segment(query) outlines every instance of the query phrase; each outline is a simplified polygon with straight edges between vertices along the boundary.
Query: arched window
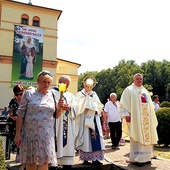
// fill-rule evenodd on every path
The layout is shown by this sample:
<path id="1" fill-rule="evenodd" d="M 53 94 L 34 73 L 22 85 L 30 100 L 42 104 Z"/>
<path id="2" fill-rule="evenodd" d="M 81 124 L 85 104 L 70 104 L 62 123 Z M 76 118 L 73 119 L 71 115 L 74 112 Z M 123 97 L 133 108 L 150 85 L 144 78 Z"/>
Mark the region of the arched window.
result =
<path id="1" fill-rule="evenodd" d="M 39 27 L 40 25 L 40 18 L 36 16 L 34 16 L 33 19 L 33 24 L 31 25 Z"/>
<path id="2" fill-rule="evenodd" d="M 28 25 L 29 20 L 29 16 L 27 14 L 23 14 L 21 17 L 21 24 Z"/>

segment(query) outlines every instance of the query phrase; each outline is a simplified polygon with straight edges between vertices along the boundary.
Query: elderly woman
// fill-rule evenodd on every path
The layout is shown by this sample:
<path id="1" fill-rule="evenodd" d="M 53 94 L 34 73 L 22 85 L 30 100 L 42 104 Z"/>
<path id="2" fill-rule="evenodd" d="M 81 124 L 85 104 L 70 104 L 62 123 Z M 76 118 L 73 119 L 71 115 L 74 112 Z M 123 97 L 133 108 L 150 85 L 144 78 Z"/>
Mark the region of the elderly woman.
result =
<path id="1" fill-rule="evenodd" d="M 43 71 L 38 74 L 37 78 L 38 88 L 33 88 L 26 90 L 23 96 L 19 107 L 17 113 L 18 117 L 17 119 L 15 141 L 16 145 L 20 147 L 20 154 L 22 163 L 26 164 L 26 170 L 48 170 L 48 165 L 57 166 L 57 162 L 55 149 L 54 136 L 54 124 L 55 120 L 54 115 L 55 108 L 56 108 L 54 99 L 52 94 L 49 88 L 53 78 L 49 71 Z M 57 107 L 63 107 L 63 102 L 61 99 L 58 103 Z M 59 112 L 60 108 L 57 109 L 56 119 L 60 116 L 61 112 Z"/>

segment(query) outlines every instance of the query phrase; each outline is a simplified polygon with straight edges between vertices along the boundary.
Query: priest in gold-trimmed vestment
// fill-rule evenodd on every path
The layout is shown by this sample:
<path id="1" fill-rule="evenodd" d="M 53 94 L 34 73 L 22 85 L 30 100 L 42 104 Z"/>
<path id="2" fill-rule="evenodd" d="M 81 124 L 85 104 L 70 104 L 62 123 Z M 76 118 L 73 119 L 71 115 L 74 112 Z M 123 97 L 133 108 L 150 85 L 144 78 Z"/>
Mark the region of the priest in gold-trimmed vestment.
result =
<path id="1" fill-rule="evenodd" d="M 142 166 L 146 164 L 150 164 L 151 162 L 151 158 L 153 155 L 153 144 L 157 144 L 158 138 L 157 131 L 156 129 L 158 124 L 153 105 L 149 92 L 143 86 L 143 76 L 138 73 L 134 75 L 134 76 L 132 85 L 128 86 L 123 92 L 120 101 L 122 113 L 123 121 L 122 127 L 123 133 L 123 137 L 125 137 L 129 136 L 130 142 L 130 156 L 129 160 L 131 163 L 135 163 L 136 165 L 141 167 Z"/>

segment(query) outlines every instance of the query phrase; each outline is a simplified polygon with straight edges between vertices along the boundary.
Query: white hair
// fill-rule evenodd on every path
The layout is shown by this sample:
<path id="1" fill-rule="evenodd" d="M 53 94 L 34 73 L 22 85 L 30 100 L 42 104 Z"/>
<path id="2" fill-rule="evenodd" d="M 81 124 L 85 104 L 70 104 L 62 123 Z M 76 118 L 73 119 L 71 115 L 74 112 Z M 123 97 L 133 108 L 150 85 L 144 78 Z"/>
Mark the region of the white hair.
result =
<path id="1" fill-rule="evenodd" d="M 117 94 L 116 93 L 112 93 L 111 92 L 110 97 L 113 95 L 117 97 Z"/>

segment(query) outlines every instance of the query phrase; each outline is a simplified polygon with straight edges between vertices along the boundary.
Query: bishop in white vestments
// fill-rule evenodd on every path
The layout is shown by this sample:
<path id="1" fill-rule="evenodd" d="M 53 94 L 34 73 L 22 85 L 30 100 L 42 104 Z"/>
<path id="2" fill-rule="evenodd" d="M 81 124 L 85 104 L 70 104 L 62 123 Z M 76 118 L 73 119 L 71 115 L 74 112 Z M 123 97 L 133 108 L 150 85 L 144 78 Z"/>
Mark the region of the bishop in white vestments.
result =
<path id="1" fill-rule="evenodd" d="M 85 161 L 82 163 L 86 165 L 91 164 L 90 160 L 95 165 L 99 165 L 103 164 L 100 161 L 104 159 L 104 149 L 105 149 L 102 130 L 100 119 L 100 115 L 102 111 L 103 105 L 100 101 L 98 96 L 96 92 L 91 90 L 94 86 L 94 82 L 92 77 L 86 77 L 83 83 L 84 87 L 82 90 L 78 92 L 75 98 L 75 100 L 78 106 L 78 110 L 77 108 L 75 123 L 76 135 L 75 145 L 77 150 L 79 150 L 79 159 Z"/>

